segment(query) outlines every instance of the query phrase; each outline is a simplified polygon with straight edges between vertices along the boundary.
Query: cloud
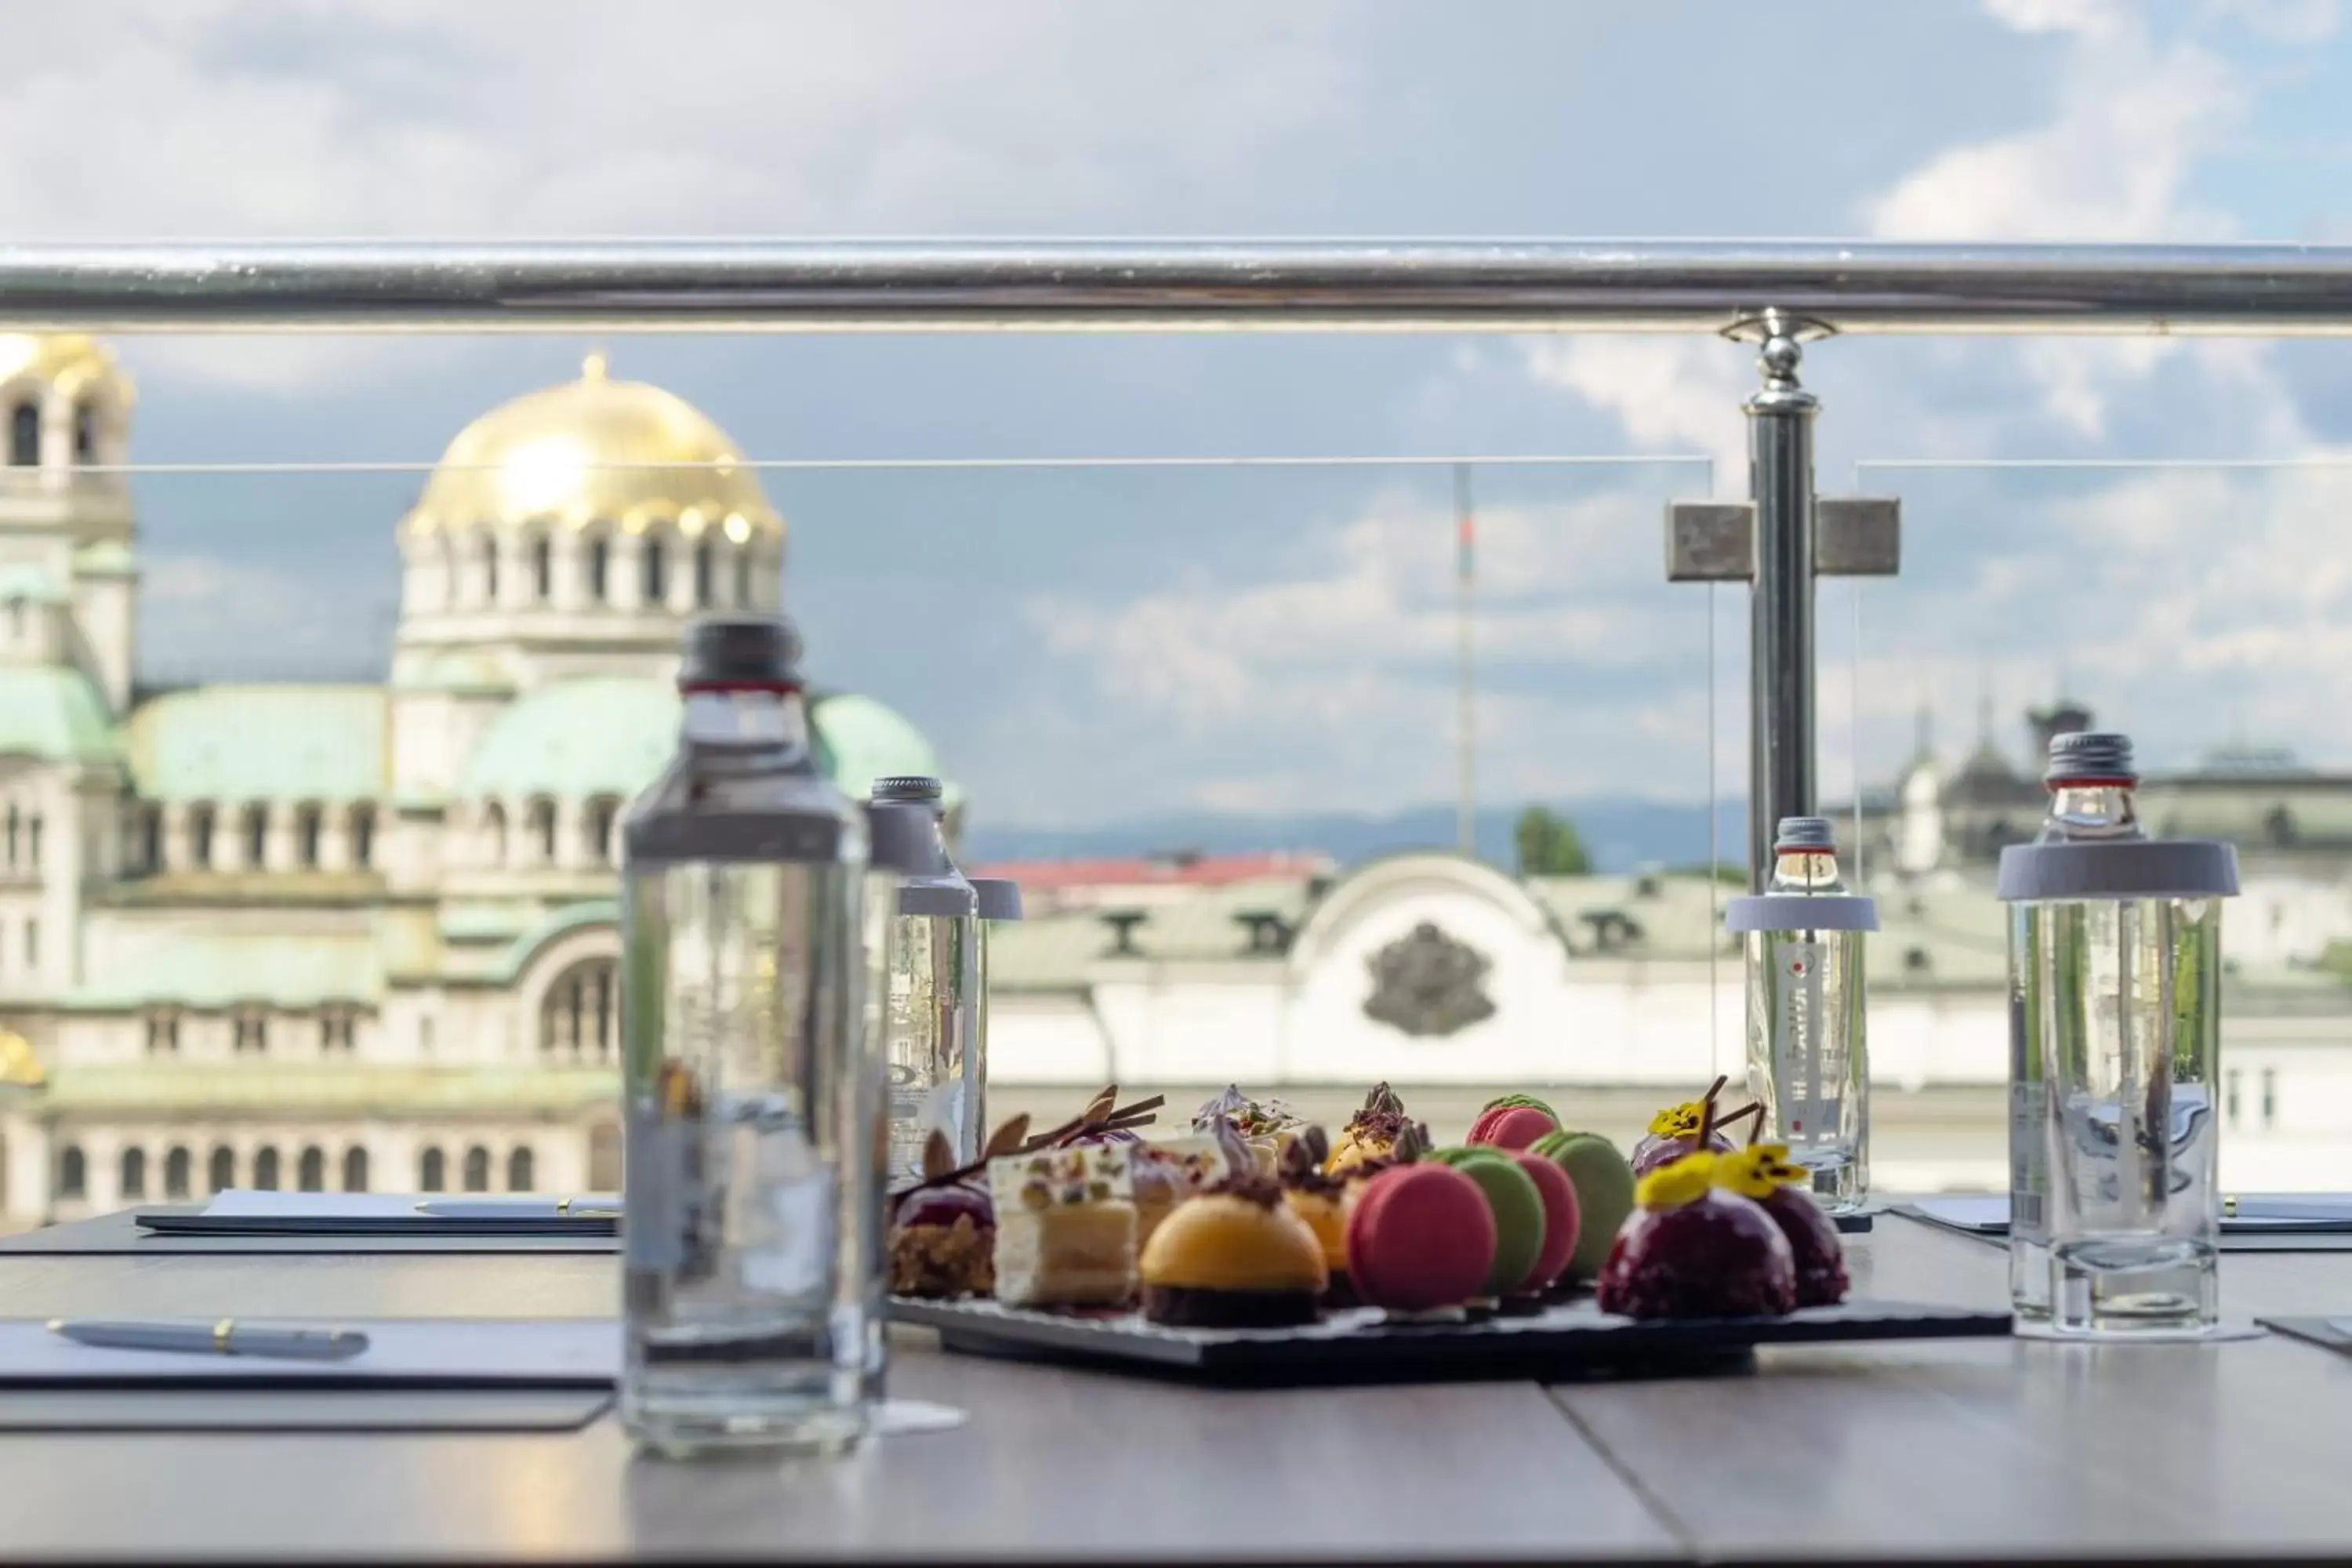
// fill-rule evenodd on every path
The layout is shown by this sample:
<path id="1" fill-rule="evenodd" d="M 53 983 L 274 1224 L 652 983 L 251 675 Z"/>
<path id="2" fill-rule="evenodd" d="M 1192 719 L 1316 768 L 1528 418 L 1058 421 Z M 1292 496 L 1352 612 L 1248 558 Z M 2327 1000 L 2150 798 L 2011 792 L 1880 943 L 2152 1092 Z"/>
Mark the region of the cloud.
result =
<path id="1" fill-rule="evenodd" d="M 166 658 L 141 659 L 142 677 L 173 682 L 197 673 L 209 679 L 372 679 L 389 644 L 392 589 L 371 594 L 365 585 L 341 584 L 325 592 L 302 575 L 268 564 L 196 554 L 150 556 L 142 568 L 138 631 L 142 646 L 169 647 Z M 379 622 L 373 658 L 356 662 L 352 656 L 353 618 Z"/>

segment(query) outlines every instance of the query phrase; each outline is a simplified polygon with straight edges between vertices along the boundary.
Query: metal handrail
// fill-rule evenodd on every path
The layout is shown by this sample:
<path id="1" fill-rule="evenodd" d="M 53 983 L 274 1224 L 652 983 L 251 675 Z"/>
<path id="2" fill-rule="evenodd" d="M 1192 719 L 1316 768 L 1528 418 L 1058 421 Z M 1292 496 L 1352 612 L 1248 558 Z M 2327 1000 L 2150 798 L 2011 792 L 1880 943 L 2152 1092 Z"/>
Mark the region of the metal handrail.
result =
<path id="1" fill-rule="evenodd" d="M 0 246 L 0 321 L 18 329 L 110 331 L 244 330 L 630 331 L 1194 330 L 1735 331 L 1777 309 L 1801 336 L 1821 332 L 2054 332 L 2321 334 L 2352 333 L 2352 247 L 2324 246 L 1993 246 L 1745 241 L 908 242 L 667 241 L 229 243 Z"/>

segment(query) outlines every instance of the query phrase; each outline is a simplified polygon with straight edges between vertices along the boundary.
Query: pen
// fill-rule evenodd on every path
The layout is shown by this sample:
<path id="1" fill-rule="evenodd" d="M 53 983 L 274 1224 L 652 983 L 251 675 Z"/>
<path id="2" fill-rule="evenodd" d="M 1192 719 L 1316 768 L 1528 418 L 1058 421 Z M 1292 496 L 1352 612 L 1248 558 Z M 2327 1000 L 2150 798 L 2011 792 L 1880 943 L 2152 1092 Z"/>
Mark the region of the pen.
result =
<path id="1" fill-rule="evenodd" d="M 316 1361 L 342 1361 L 363 1352 L 370 1345 L 366 1334 L 353 1331 L 239 1328 L 233 1319 L 224 1319 L 210 1327 L 167 1323 L 51 1320 L 47 1326 L 50 1331 L 78 1343 L 100 1348 L 253 1356 Z"/>
<path id="2" fill-rule="evenodd" d="M 2284 1222 L 2330 1223 L 2352 1223 L 2352 1198 L 2315 1196 L 2310 1198 L 2251 1197 L 2224 1199 L 2224 1218 L 2242 1218 Z"/>
<path id="3" fill-rule="evenodd" d="M 510 1220 L 551 1220 L 555 1219 L 618 1220 L 621 1211 L 615 1199 L 563 1199 L 558 1200 L 480 1200 L 424 1201 L 416 1205 L 418 1213 L 431 1217 Z"/>

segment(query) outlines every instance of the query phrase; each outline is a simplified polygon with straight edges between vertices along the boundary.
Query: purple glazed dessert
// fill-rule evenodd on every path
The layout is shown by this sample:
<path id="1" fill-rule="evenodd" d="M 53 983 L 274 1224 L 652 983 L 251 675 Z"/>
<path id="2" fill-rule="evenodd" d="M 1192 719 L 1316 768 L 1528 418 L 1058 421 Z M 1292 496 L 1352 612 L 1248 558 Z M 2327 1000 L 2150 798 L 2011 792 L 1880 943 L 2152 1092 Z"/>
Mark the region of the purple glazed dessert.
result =
<path id="1" fill-rule="evenodd" d="M 1717 1186 L 1753 1200 L 1780 1228 L 1790 1250 L 1795 1268 L 1796 1302 L 1799 1307 L 1832 1306 L 1843 1300 L 1850 1288 L 1842 1241 L 1833 1223 L 1806 1190 L 1810 1173 L 1789 1161 L 1785 1144 L 1756 1144 L 1718 1159 L 1714 1178 Z"/>
<path id="2" fill-rule="evenodd" d="M 1727 1115 L 1715 1112 L 1715 1101 L 1728 1079 L 1719 1076 L 1701 1099 L 1662 1110 L 1651 1120 L 1644 1136 L 1635 1143 L 1629 1161 L 1637 1179 L 1694 1152 L 1729 1153 L 1738 1147 L 1719 1129 L 1760 1109 L 1752 1104 Z"/>
<path id="3" fill-rule="evenodd" d="M 1601 1310 L 1641 1320 L 1782 1315 L 1797 1304 L 1794 1257 L 1780 1227 L 1757 1202 L 1713 1184 L 1717 1155 L 1697 1152 L 1673 1163 L 1641 1179 L 1634 1212 L 1620 1230 L 1597 1281 L 1597 1300 Z"/>

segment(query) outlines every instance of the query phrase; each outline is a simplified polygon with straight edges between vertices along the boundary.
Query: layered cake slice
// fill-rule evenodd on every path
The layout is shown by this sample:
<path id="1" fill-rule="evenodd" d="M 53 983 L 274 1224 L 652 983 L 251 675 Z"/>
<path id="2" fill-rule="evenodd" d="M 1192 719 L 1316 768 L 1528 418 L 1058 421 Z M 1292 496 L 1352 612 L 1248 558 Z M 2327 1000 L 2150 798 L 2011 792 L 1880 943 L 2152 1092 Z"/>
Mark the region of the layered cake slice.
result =
<path id="1" fill-rule="evenodd" d="M 1135 1294 L 1138 1229 L 1129 1147 L 1108 1144 L 1049 1149 L 996 1159 L 988 1168 L 997 1217 L 994 1268 L 996 1299 L 1009 1306 L 1122 1305 Z"/>

